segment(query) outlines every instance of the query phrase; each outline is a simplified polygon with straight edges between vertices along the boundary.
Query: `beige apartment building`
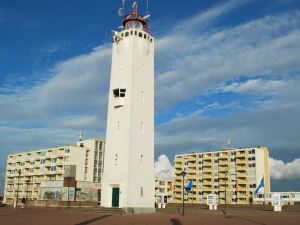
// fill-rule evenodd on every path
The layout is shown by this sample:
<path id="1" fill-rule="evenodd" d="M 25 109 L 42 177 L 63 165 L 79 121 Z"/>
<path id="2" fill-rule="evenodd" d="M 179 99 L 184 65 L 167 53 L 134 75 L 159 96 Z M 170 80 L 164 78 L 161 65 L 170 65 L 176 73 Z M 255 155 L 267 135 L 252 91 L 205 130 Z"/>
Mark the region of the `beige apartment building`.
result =
<path id="1" fill-rule="evenodd" d="M 171 180 L 162 180 L 156 179 L 155 182 L 155 201 L 157 204 L 162 203 L 168 203 L 172 201 L 173 199 L 173 181 Z M 165 202 L 165 197 L 167 200 L 167 202 Z"/>
<path id="2" fill-rule="evenodd" d="M 62 181 L 66 175 L 67 171 L 70 166 L 75 166 L 76 170 L 75 180 L 79 181 L 100 182 L 101 180 L 101 175 L 104 150 L 104 141 L 99 139 L 90 139 L 92 140 L 78 141 L 77 145 L 72 146 L 70 145 L 36 150 L 8 155 L 7 162 L 5 180 L 4 198 L 7 203 L 12 203 L 18 196 L 19 202 L 23 197 L 32 200 L 38 199 L 39 187 L 44 185 L 48 181 Z"/>
<path id="3" fill-rule="evenodd" d="M 269 152 L 267 147 L 254 147 L 252 148 L 235 148 L 225 149 L 221 151 L 176 155 L 174 161 L 174 189 L 173 202 L 178 203 L 182 202 L 183 180 L 182 171 L 186 171 L 186 175 L 184 178 L 184 186 L 186 186 L 189 180 L 192 180 L 192 190 L 185 194 L 185 201 L 188 203 L 199 203 L 206 204 L 208 194 L 218 194 L 220 204 L 224 204 L 226 195 L 226 203 L 231 204 L 250 204 L 253 200 L 253 195 L 264 178 L 264 184 L 262 188 L 260 188 L 258 193 L 270 192 Z"/>

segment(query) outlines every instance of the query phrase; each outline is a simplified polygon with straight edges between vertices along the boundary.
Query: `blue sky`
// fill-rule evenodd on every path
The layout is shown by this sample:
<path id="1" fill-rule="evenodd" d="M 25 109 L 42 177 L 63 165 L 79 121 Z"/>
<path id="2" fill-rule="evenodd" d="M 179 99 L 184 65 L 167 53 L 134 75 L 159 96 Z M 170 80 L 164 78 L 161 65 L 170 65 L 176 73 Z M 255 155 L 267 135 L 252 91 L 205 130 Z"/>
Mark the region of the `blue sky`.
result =
<path id="1" fill-rule="evenodd" d="M 275 189 L 282 188 L 280 180 L 287 178 L 291 180 L 289 190 L 299 190 L 300 146 L 299 130 L 300 124 L 300 76 L 300 2 L 291 0 L 276 0 L 264 1 L 258 0 L 232 1 L 192 0 L 187 2 L 166 0 L 162 1 L 149 0 L 150 28 L 152 35 L 156 37 L 155 92 L 156 131 L 155 156 L 166 154 L 172 162 L 174 154 L 195 151 L 218 150 L 225 146 L 229 137 L 234 147 L 255 146 L 269 146 Z M 111 57 L 111 29 L 117 29 L 121 22 L 116 12 L 121 5 L 121 1 L 83 1 L 77 0 L 67 1 L 47 0 L 41 1 L 1 0 L 0 5 L 0 116 L 0 159 L 1 177 L 3 173 L 7 154 L 19 151 L 75 143 L 80 130 L 84 131 L 85 137 L 105 137 L 106 117 Z M 146 12 L 146 1 L 139 0 L 140 12 Z M 128 0 L 126 6 L 127 12 L 133 2 Z"/>

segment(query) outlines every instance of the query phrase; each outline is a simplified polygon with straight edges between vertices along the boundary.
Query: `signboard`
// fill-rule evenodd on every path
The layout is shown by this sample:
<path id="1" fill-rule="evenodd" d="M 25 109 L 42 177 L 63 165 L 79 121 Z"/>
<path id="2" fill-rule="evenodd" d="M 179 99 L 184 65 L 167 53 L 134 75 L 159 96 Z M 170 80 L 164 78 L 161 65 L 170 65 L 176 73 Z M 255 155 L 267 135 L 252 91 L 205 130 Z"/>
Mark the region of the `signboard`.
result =
<path id="1" fill-rule="evenodd" d="M 283 201 L 282 201 L 283 199 L 280 193 L 273 193 L 272 196 L 272 206 L 281 206 L 283 205 Z"/>
<path id="2" fill-rule="evenodd" d="M 272 196 L 272 206 L 274 207 L 274 211 L 282 211 L 283 200 L 283 196 L 279 193 L 273 193 Z"/>
<path id="3" fill-rule="evenodd" d="M 214 194 L 211 194 L 207 195 L 207 205 L 209 206 L 209 210 L 217 210 L 217 208 L 219 200 L 218 195 Z"/>
<path id="4" fill-rule="evenodd" d="M 218 205 L 218 199 L 219 201 L 218 196 L 219 195 L 214 194 L 209 194 L 207 197 L 207 205 Z"/>

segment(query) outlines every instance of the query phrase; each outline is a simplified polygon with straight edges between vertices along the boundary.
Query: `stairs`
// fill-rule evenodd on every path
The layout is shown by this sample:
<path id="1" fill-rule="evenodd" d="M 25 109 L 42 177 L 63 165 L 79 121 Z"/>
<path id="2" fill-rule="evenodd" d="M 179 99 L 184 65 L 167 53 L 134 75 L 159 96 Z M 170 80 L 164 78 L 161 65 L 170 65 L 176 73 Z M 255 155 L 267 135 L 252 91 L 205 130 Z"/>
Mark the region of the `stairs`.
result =
<path id="1" fill-rule="evenodd" d="M 112 208 L 96 207 L 82 207 L 80 208 L 69 208 L 72 210 L 77 210 L 83 212 L 95 213 L 102 214 L 116 215 L 120 215 L 125 214 L 125 213 L 124 209 L 120 208 Z"/>

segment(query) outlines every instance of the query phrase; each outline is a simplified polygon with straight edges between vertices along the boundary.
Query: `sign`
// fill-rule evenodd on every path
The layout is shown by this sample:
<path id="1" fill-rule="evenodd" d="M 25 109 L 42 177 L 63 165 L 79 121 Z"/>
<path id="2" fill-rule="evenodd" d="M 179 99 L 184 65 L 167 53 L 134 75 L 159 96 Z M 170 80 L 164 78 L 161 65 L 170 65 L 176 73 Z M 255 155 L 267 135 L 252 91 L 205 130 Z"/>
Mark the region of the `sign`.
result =
<path id="1" fill-rule="evenodd" d="M 283 200 L 283 196 L 279 193 L 273 193 L 272 196 L 272 206 L 274 207 L 274 211 L 282 211 Z"/>
<path id="2" fill-rule="evenodd" d="M 272 196 L 272 206 L 282 206 L 283 204 L 283 199 L 280 193 L 273 193 Z"/>
<path id="3" fill-rule="evenodd" d="M 218 195 L 214 194 L 209 194 L 207 197 L 207 205 L 214 205 L 212 206 L 217 205 L 218 205 L 218 200 L 219 202 Z"/>

